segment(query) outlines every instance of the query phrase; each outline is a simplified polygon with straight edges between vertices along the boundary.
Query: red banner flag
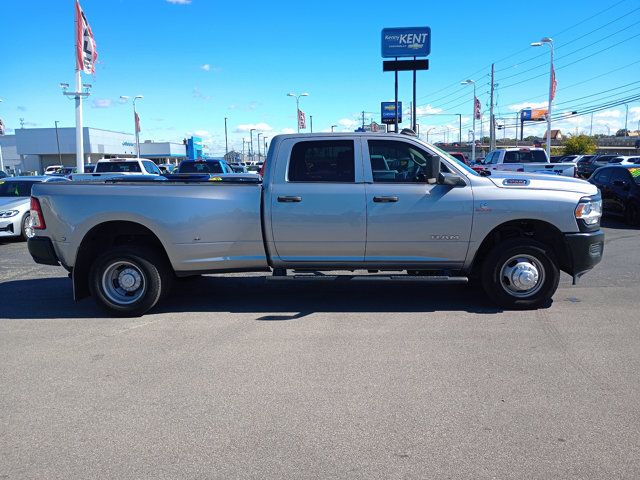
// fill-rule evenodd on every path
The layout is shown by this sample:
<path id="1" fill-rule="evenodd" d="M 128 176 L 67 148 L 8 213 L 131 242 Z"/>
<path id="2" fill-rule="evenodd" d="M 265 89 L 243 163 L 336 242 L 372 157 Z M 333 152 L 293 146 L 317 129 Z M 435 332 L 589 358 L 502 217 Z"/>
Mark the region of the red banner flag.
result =
<path id="1" fill-rule="evenodd" d="M 306 117 L 305 113 L 301 110 L 298 110 L 298 127 L 301 129 L 306 129 Z"/>
<path id="2" fill-rule="evenodd" d="M 141 131 L 140 126 L 140 119 L 138 114 L 136 111 L 134 121 L 135 119 L 135 132 L 138 133 Z"/>
<path id="3" fill-rule="evenodd" d="M 95 40 L 91 29 L 81 8 L 78 0 L 76 0 L 76 70 L 81 70 L 87 74 L 91 74 L 95 73 L 95 63 L 98 57 Z"/>
<path id="4" fill-rule="evenodd" d="M 553 101 L 555 97 L 557 84 L 554 68 L 552 64 L 551 69 L 551 101 Z"/>
<path id="5" fill-rule="evenodd" d="M 474 115 L 475 119 L 481 119 L 481 104 L 478 98 L 476 97 L 474 97 Z"/>

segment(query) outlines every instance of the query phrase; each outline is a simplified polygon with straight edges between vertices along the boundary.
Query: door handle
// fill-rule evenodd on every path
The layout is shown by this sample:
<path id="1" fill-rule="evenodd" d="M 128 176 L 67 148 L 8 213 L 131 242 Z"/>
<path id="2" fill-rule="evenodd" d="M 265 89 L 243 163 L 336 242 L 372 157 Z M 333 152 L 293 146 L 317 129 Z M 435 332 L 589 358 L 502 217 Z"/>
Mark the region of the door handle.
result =
<path id="1" fill-rule="evenodd" d="M 391 203 L 398 202 L 399 198 L 400 197 L 394 196 L 373 196 L 373 201 L 377 203 Z"/>
<path id="2" fill-rule="evenodd" d="M 302 201 L 302 198 L 299 196 L 280 196 L 276 199 L 281 203 L 298 203 Z"/>

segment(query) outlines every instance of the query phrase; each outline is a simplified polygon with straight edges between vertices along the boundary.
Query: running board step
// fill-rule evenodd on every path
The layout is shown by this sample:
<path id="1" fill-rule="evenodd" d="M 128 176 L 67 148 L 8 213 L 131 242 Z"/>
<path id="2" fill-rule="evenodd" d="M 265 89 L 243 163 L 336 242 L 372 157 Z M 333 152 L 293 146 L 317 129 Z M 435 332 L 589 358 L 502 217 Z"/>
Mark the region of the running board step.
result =
<path id="1" fill-rule="evenodd" d="M 468 277 L 436 276 L 430 276 L 426 275 L 422 276 L 402 275 L 332 275 L 298 274 L 284 276 L 274 276 L 266 277 L 269 281 L 296 280 L 323 281 L 376 281 L 407 282 L 434 283 L 442 284 L 443 283 L 450 284 L 468 284 Z"/>

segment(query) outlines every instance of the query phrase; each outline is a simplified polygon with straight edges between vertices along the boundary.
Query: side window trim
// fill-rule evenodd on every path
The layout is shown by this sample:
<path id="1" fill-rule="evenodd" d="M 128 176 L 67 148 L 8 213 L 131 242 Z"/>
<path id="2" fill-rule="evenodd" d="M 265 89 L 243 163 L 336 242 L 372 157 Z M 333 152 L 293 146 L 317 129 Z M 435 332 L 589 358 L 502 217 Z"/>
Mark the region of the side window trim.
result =
<path id="1" fill-rule="evenodd" d="M 289 183 L 312 184 L 316 183 L 331 184 L 354 184 L 359 183 L 358 179 L 359 175 L 357 174 L 358 164 L 362 163 L 359 158 L 361 148 L 358 148 L 357 139 L 352 138 L 342 139 L 326 139 L 318 138 L 320 139 L 306 140 L 300 140 L 294 141 L 288 153 L 288 157 L 286 163 L 285 163 L 284 176 L 285 183 Z M 353 155 L 353 180 L 349 181 L 323 180 L 290 180 L 290 171 L 292 163 L 293 153 L 296 146 L 305 143 L 318 143 L 321 142 L 351 142 L 351 146 Z"/>

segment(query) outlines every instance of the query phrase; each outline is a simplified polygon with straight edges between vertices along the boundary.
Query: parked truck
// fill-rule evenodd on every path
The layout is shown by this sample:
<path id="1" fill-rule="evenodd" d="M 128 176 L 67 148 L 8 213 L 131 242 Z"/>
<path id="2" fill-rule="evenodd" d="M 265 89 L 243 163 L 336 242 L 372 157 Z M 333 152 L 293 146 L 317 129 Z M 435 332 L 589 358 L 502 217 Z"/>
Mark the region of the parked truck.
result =
<path id="1" fill-rule="evenodd" d="M 576 162 L 566 162 L 556 163 L 550 162 L 545 150 L 541 148 L 517 147 L 513 147 L 494 150 L 488 153 L 479 166 L 486 171 L 508 171 L 552 174 L 572 177 L 576 177 L 577 169 Z"/>
<path id="2" fill-rule="evenodd" d="M 93 295 L 98 303 L 116 315 L 140 315 L 154 307 L 168 291 L 174 278 L 209 273 L 264 272 L 278 278 L 296 278 L 303 272 L 348 271 L 351 278 L 359 278 L 353 271 L 376 272 L 383 279 L 446 283 L 478 282 L 495 303 L 505 308 L 537 308 L 548 304 L 558 285 L 561 270 L 577 279 L 601 260 L 605 236 L 600 229 L 601 199 L 596 187 L 582 180 L 567 177 L 498 171 L 484 177 L 437 148 L 406 134 L 281 134 L 272 139 L 263 174 L 239 181 L 231 175 L 208 182 L 102 183 L 39 184 L 33 187 L 31 213 L 36 236 L 28 241 L 30 254 L 37 263 L 64 266 L 71 274 L 75 299 Z"/>

